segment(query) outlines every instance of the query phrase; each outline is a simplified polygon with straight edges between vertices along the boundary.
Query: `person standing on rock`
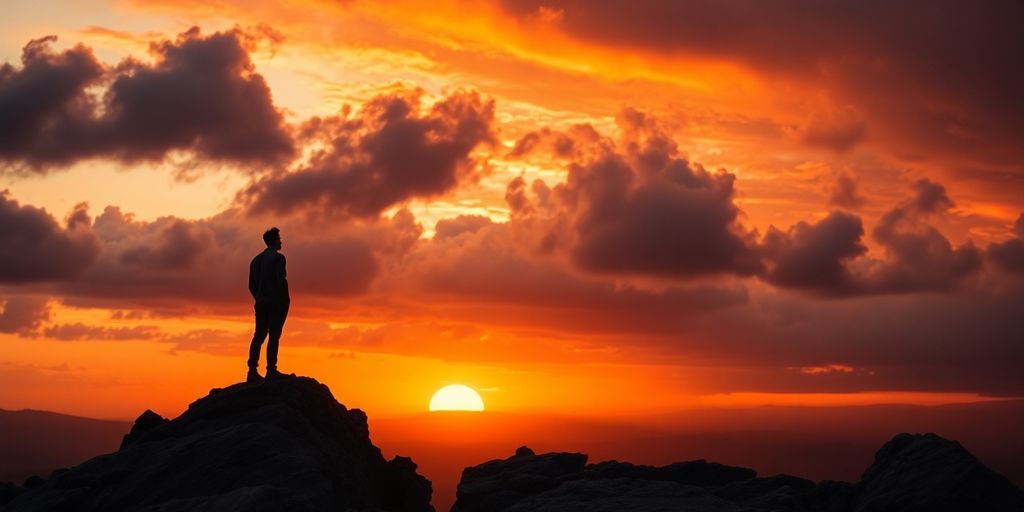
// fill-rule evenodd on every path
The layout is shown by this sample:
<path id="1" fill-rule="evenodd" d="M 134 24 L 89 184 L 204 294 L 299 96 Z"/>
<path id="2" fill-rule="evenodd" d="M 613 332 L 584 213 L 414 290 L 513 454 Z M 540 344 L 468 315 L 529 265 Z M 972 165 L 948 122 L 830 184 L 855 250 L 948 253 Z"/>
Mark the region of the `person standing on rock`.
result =
<path id="1" fill-rule="evenodd" d="M 247 381 L 255 381 L 264 378 L 257 372 L 262 344 L 269 334 L 266 352 L 266 378 L 271 379 L 282 375 L 277 369 L 277 359 L 280 336 L 286 319 L 290 303 L 286 273 L 286 257 L 278 251 L 283 247 L 278 227 L 272 227 L 262 235 L 267 248 L 253 258 L 249 268 L 249 290 L 255 301 L 255 328 L 249 351 Z"/>

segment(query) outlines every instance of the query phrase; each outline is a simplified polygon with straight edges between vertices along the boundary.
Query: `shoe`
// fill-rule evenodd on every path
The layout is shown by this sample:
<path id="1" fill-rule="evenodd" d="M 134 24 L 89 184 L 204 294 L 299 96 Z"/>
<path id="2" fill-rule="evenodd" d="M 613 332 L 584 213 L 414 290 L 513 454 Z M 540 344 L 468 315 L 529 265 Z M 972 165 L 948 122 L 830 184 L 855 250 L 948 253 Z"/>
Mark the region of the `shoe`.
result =
<path id="1" fill-rule="evenodd" d="M 272 380 L 280 378 L 285 375 L 281 373 L 275 368 L 268 368 L 266 372 L 266 380 Z"/>
<path id="2" fill-rule="evenodd" d="M 264 376 L 263 378 L 255 369 L 249 369 L 246 379 L 246 382 L 251 382 L 263 380 Z"/>

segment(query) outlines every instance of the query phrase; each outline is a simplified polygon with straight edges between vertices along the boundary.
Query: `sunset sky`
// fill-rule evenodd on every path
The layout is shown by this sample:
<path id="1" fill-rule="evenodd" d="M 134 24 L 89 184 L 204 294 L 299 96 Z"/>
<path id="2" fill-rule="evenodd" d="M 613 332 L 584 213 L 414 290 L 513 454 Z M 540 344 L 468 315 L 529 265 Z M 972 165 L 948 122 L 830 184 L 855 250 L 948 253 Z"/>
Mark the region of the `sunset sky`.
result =
<path id="1" fill-rule="evenodd" d="M 264 248 L 260 236 L 271 225 L 280 227 L 293 296 L 281 344 L 280 369 L 318 378 L 343 402 L 378 418 L 426 412 L 433 391 L 453 382 L 477 389 L 490 411 L 610 417 L 711 407 L 957 403 L 1024 396 L 1024 37 L 1024 4 L 1015 1 L 717 2 L 466 1 L 5 0 L 0 21 L 0 329 L 0 409 L 36 408 L 102 418 L 133 418 L 146 408 L 174 416 L 209 389 L 244 379 L 253 305 L 245 285 L 249 260 Z"/>

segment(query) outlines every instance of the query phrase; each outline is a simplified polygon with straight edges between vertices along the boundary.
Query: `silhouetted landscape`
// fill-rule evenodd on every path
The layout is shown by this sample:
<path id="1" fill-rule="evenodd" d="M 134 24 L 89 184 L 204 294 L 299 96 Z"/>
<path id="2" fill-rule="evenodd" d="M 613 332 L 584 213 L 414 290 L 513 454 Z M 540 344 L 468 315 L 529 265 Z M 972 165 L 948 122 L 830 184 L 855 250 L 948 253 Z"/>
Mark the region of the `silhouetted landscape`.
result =
<path id="1" fill-rule="evenodd" d="M 0 15 L 0 512 L 443 511 L 1024 512 L 1024 65 L 1024 1 L 476 0 L 7 0 Z"/>
<path id="2" fill-rule="evenodd" d="M 935 435 L 902 434 L 869 448 L 862 445 L 875 434 L 867 432 L 861 442 L 808 438 L 792 432 L 744 431 L 655 437 L 656 429 L 570 419 L 539 421 L 528 416 L 458 413 L 369 421 L 361 411 L 340 405 L 325 386 L 310 378 L 297 377 L 216 388 L 173 421 L 148 411 L 138 417 L 116 451 L 26 482 L 26 486 L 4 485 L 5 511 L 58 510 L 393 510 L 398 511 L 449 510 L 458 484 L 456 511 L 597 510 L 789 510 L 971 510 L 969 502 L 988 510 L 1020 510 L 1024 500 L 1017 485 L 980 462 L 960 444 Z M 27 425 L 56 439 L 75 439 L 73 432 L 93 429 L 92 442 L 80 444 L 101 450 L 123 424 L 28 411 L 4 414 L 3 432 L 10 434 Z M 946 414 L 940 407 L 923 413 L 908 407 L 887 407 L 877 415 L 897 424 Z M 766 426 L 776 428 L 788 421 L 802 421 L 798 414 L 771 424 L 765 411 L 718 411 L 724 415 L 765 415 Z M 506 459 L 514 438 L 550 452 L 537 454 L 525 447 Z M 66 460 L 75 453 L 53 443 L 49 461 Z M 431 441 L 442 428 L 457 435 L 461 443 Z M 1019 413 L 1018 404 L 972 404 Z M 378 444 L 402 453 L 386 461 Z M 564 447 L 554 446 L 551 429 L 558 428 Z M 695 459 L 684 463 L 686 453 L 709 454 Z M 1006 429 L 1016 427 L 1010 413 L 1006 411 Z M 5 471 L 25 471 L 6 461 Z M 372 443 L 370 426 L 381 432 Z M 411 434 L 401 443 L 398 430 Z M 721 420 L 703 414 L 702 422 Z M 568 452 L 589 449 L 590 456 Z M 849 418 L 834 416 L 837 426 Z M 794 411 L 822 415 L 823 411 Z M 706 427 L 696 420 L 691 428 Z"/>

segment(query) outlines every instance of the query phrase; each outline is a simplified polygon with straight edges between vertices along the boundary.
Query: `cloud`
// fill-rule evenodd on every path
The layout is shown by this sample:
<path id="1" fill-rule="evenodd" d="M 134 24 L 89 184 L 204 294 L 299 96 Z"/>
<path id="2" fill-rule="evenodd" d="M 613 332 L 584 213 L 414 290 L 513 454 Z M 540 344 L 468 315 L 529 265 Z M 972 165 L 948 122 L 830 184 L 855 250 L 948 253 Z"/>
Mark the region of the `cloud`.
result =
<path id="1" fill-rule="evenodd" d="M 76 279 L 47 288 L 73 306 L 105 307 L 122 310 L 146 308 L 165 313 L 247 311 L 250 298 L 245 285 L 250 259 L 265 248 L 261 236 L 268 226 L 243 215 L 237 210 L 228 210 L 208 219 L 188 220 L 166 216 L 152 221 L 141 221 L 115 207 L 107 207 L 92 225 L 101 256 L 96 263 Z M 401 211 L 391 217 L 372 222 L 329 226 L 311 226 L 297 219 L 277 219 L 284 241 L 284 252 L 288 259 L 288 279 L 300 298 L 320 297 L 341 298 L 364 294 L 381 270 L 381 260 L 407 251 L 423 231 L 409 212 Z"/>
<path id="2" fill-rule="evenodd" d="M 0 158 L 10 161 L 26 160 L 30 165 L 38 166 L 44 163 L 66 164 L 81 156 L 77 141 L 91 139 L 90 127 L 96 106 L 94 100 L 85 91 L 104 75 L 104 69 L 89 48 L 79 45 L 60 53 L 53 53 L 49 46 L 57 37 L 50 36 L 30 41 L 23 49 L 21 69 L 16 68 L 6 63 L 0 69 L 0 118 L 5 119 L 0 125 Z"/>
<path id="3" fill-rule="evenodd" d="M 434 197 L 454 189 L 460 183 L 474 178 L 475 162 L 471 154 L 476 147 L 494 140 L 494 102 L 482 99 L 476 92 L 456 91 L 424 109 L 420 90 L 403 90 L 375 97 L 354 114 L 346 108 L 336 117 L 310 120 L 301 130 L 310 137 L 324 141 L 327 147 L 315 153 L 309 162 L 296 171 L 264 177 L 238 195 L 250 215 L 287 214 L 296 211 L 314 212 L 328 218 L 373 218 L 390 207 L 416 197 Z"/>
<path id="4" fill-rule="evenodd" d="M 543 182 L 533 183 L 531 200 L 522 181 L 512 181 L 506 194 L 514 216 L 525 222 L 543 223 L 537 227 L 548 233 L 547 245 L 565 247 L 578 267 L 591 273 L 604 274 L 690 278 L 719 274 L 752 275 L 761 269 L 752 237 L 739 223 L 740 211 L 733 202 L 735 176 L 724 171 L 711 172 L 680 157 L 676 144 L 659 128 L 654 120 L 632 109 L 626 109 L 616 118 L 622 137 L 618 144 L 608 139 L 577 140 L 575 145 L 585 147 L 568 163 L 568 180 L 549 189 Z"/>
<path id="5" fill-rule="evenodd" d="M 861 207 L 866 203 L 866 199 L 862 196 L 858 190 L 857 183 L 852 177 L 846 174 L 840 174 L 836 179 L 830 191 L 829 204 L 842 208 L 849 209 L 855 209 Z"/>
<path id="6" fill-rule="evenodd" d="M 252 334 L 251 331 L 245 332 L 232 332 L 221 329 L 207 329 L 194 329 L 181 333 L 165 333 L 156 341 L 173 344 L 171 352 L 190 351 L 226 356 L 237 356 L 239 352 L 239 346 L 245 346 Z"/>
<path id="7" fill-rule="evenodd" d="M 746 291 L 740 286 L 713 285 L 683 286 L 660 283 L 653 286 L 616 282 L 600 275 L 581 274 L 559 254 L 538 252 L 534 244 L 537 234 L 530 225 L 514 220 L 507 223 L 488 222 L 456 235 L 423 240 L 402 260 L 402 265 L 381 278 L 380 289 L 395 292 L 422 308 L 443 308 L 435 314 L 462 321 L 590 333 L 624 332 L 671 333 L 689 316 L 706 311 L 737 306 L 746 302 Z"/>
<path id="8" fill-rule="evenodd" d="M 862 121 L 857 119 L 823 120 L 817 119 L 803 128 L 801 135 L 802 141 L 813 146 L 823 147 L 840 153 L 848 150 L 864 139 L 867 132 L 866 124 Z"/>
<path id="9" fill-rule="evenodd" d="M 1024 5 L 1013 0 L 995 0 L 969 4 L 920 0 L 904 2 L 822 2 L 815 0 L 795 0 L 776 5 L 752 6 L 741 0 L 690 3 L 670 0 L 641 0 L 625 3 L 572 0 L 499 1 L 502 9 L 528 27 L 537 25 L 531 19 L 541 6 L 562 13 L 556 27 L 570 38 L 606 48 L 625 48 L 631 55 L 694 56 L 737 63 L 764 76 L 811 84 L 815 95 L 823 91 L 830 103 L 860 112 L 876 140 L 891 144 L 903 154 L 949 155 L 986 165 L 1003 178 L 1009 167 L 1018 177 L 1024 170 L 1019 135 L 1024 129 L 1024 102 L 1019 101 L 1019 91 L 1024 89 L 1024 68 L 1014 65 L 1024 58 L 1024 42 L 1017 35 Z M 851 146 L 863 137 L 863 126 L 852 122 L 842 129 L 811 130 L 809 140 L 840 150 Z M 926 20 L 919 17 L 923 9 L 930 12 Z"/>
<path id="10" fill-rule="evenodd" d="M 121 253 L 120 258 L 122 262 L 127 264 L 152 268 L 181 269 L 189 269 L 194 267 L 202 256 L 215 243 L 213 230 L 182 220 L 177 219 L 170 222 L 167 226 L 162 228 L 157 240 L 150 245 L 139 245 L 128 249 Z"/>
<path id="11" fill-rule="evenodd" d="M 19 166 L 22 171 L 43 173 L 85 158 L 103 157 L 129 162 L 162 160 L 172 151 L 186 151 L 201 159 L 259 166 L 285 162 L 295 153 L 292 138 L 281 112 L 274 106 L 269 88 L 247 55 L 255 37 L 236 29 L 205 36 L 195 27 L 172 40 L 151 44 L 152 64 L 129 58 L 110 68 L 98 62 L 90 49 L 80 45 L 57 54 L 49 46 L 56 38 L 52 36 L 31 41 L 23 50 L 21 68 L 5 64 L 0 70 L 0 117 L 10 121 L 0 128 L 0 160 Z M 102 87 L 101 95 L 92 91 Z"/>
<path id="12" fill-rule="evenodd" d="M 154 339 L 160 335 L 160 331 L 156 326 L 146 325 L 122 326 L 97 326 L 77 322 L 52 325 L 47 327 L 41 331 L 42 336 L 60 341 L 101 340 L 145 340 Z"/>
<path id="13" fill-rule="evenodd" d="M 873 237 L 885 248 L 887 255 L 885 264 L 873 270 L 870 287 L 879 292 L 891 292 L 896 293 L 927 290 L 947 290 L 953 288 L 964 278 L 980 269 L 982 263 L 981 252 L 969 241 L 956 248 L 936 229 L 927 223 L 928 216 L 943 213 L 951 208 L 953 204 L 942 185 L 926 180 L 918 180 L 913 186 L 915 193 L 910 199 L 883 215 L 873 230 Z"/>
<path id="14" fill-rule="evenodd" d="M 800 222 L 785 232 L 770 227 L 762 242 L 764 254 L 770 264 L 763 277 L 767 281 L 780 287 L 800 289 L 826 295 L 841 295 L 853 293 L 859 286 L 847 266 L 850 261 L 867 253 L 867 248 L 860 242 L 864 231 L 860 219 L 856 216 L 840 212 L 832 212 L 825 219 L 813 224 Z"/>
<path id="15" fill-rule="evenodd" d="M 569 130 L 576 132 L 571 135 L 550 129 L 546 127 L 536 131 L 529 132 L 518 140 L 507 156 L 513 159 L 522 158 L 543 148 L 547 148 L 554 156 L 568 158 L 574 155 L 576 148 L 575 138 L 581 136 L 579 132 L 589 130 L 590 135 L 597 135 L 588 125 L 579 125 Z"/>
<path id="16" fill-rule="evenodd" d="M 454 218 L 439 220 L 435 226 L 435 239 L 443 239 L 458 236 L 464 233 L 473 233 L 492 224 L 492 221 L 487 217 L 475 215 L 460 215 Z"/>
<path id="17" fill-rule="evenodd" d="M 252 37 L 238 30 L 217 33 L 203 37 L 196 26 L 172 41 L 165 41 L 151 46 L 157 62 L 152 65 L 129 61 L 122 63 L 107 93 L 106 120 L 119 153 L 126 160 L 159 160 L 171 149 L 188 149 L 210 159 L 248 163 L 276 163 L 293 155 L 293 144 L 280 111 L 274 106 L 270 90 L 262 76 L 257 73 L 248 55 Z"/>
<path id="18" fill-rule="evenodd" d="M 28 205 L 21 205 L 4 190 L 0 195 L 0 240 L 0 284 L 21 284 L 34 282 L 70 280 L 79 277 L 96 259 L 99 249 L 98 241 L 89 226 L 89 218 L 84 204 L 77 205 L 62 228 L 47 211 Z"/>
<path id="19" fill-rule="evenodd" d="M 969 241 L 956 248 L 935 228 L 927 222 L 930 217 L 944 213 L 954 206 L 942 185 L 926 180 L 919 180 L 913 184 L 913 195 L 890 210 L 880 218 L 872 232 L 873 237 L 885 251 L 885 258 L 873 258 L 861 241 L 863 230 L 860 219 L 854 215 L 836 212 L 815 224 L 800 222 L 785 233 L 772 226 L 762 241 L 762 249 L 770 268 L 762 277 L 776 286 L 801 290 L 820 295 L 838 297 L 874 294 L 891 294 L 951 290 L 980 269 L 982 264 L 981 252 Z"/>
<path id="20" fill-rule="evenodd" d="M 47 298 L 14 296 L 3 301 L 0 313 L 0 333 L 12 333 L 27 336 L 33 336 L 42 324 L 50 319 L 49 301 Z"/>
<path id="21" fill-rule="evenodd" d="M 1019 274 L 1024 274 L 1024 214 L 1021 214 L 1016 221 L 1014 228 L 1014 233 L 1016 237 L 1001 243 L 994 243 L 989 246 L 987 250 L 987 257 L 999 267 L 1009 272 Z"/>
<path id="22" fill-rule="evenodd" d="M 715 311 L 693 318 L 696 322 L 679 341 L 678 353 L 692 355 L 690 345 L 714 358 L 716 366 L 771 369 L 840 365 L 858 369 L 853 378 L 831 383 L 802 380 L 786 384 L 790 378 L 780 375 L 764 375 L 741 383 L 739 379 L 719 384 L 738 391 L 774 389 L 782 391 L 811 390 L 852 392 L 856 391 L 891 390 L 946 392 L 961 391 L 1017 396 L 1024 392 L 1024 378 L 1019 371 L 1019 363 L 1024 357 L 1024 349 L 1018 341 L 1024 334 L 1024 325 L 1018 321 L 1020 300 L 1024 299 L 1024 288 L 1013 286 L 997 292 L 988 284 L 954 293 L 877 296 L 860 300 L 824 301 L 809 297 L 753 288 L 749 308 Z"/>

